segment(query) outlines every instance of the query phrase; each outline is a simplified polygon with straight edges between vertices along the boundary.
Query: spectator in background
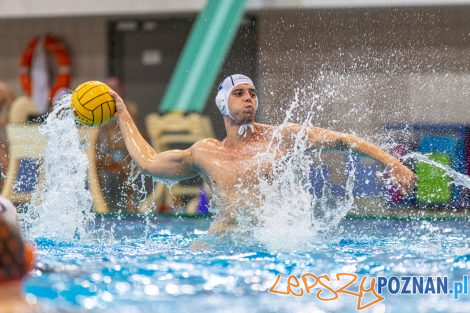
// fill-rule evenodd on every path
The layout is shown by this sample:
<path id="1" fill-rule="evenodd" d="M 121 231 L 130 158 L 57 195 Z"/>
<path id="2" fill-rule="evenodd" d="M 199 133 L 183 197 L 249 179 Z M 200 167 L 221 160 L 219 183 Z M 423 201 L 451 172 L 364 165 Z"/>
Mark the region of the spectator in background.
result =
<path id="1" fill-rule="evenodd" d="M 18 226 L 16 209 L 12 203 L 4 197 L 0 197 L 0 313 L 30 313 L 37 311 L 36 304 L 28 302 L 23 290 L 23 279 L 33 267 L 34 261 L 34 250 L 32 246 L 24 242 Z"/>
<path id="2" fill-rule="evenodd" d="M 8 116 L 9 116 L 9 112 L 15 97 L 10 87 L 5 83 L 0 81 L 0 185 L 4 181 L 1 178 L 6 173 L 8 165 L 8 144 L 6 132 L 6 125 L 9 121 Z"/>
<path id="3" fill-rule="evenodd" d="M 122 209 L 126 212 L 130 213 L 135 211 L 134 204 L 134 194 L 132 184 L 130 180 L 131 168 L 130 166 L 131 160 L 120 132 L 116 121 L 113 118 L 109 123 L 99 128 L 97 163 L 103 189 L 105 197 L 111 208 L 115 210 Z M 110 76 L 104 81 L 108 86 L 114 90 L 119 90 L 122 92 L 122 86 L 119 79 L 114 76 Z M 135 120 L 139 118 L 139 110 L 137 105 L 134 101 L 129 101 L 128 110 Z"/>

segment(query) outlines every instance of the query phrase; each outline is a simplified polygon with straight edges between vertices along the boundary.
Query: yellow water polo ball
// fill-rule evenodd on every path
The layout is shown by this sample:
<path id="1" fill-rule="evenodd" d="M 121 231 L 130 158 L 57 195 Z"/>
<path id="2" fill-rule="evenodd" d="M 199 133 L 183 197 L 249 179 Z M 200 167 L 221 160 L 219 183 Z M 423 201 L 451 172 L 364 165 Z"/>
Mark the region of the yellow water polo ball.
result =
<path id="1" fill-rule="evenodd" d="M 71 105 L 74 110 L 76 119 L 81 123 L 87 126 L 96 127 L 107 124 L 116 111 L 114 98 L 109 93 L 110 88 L 104 83 L 97 81 L 88 81 L 79 85 L 72 93 L 72 103 Z"/>

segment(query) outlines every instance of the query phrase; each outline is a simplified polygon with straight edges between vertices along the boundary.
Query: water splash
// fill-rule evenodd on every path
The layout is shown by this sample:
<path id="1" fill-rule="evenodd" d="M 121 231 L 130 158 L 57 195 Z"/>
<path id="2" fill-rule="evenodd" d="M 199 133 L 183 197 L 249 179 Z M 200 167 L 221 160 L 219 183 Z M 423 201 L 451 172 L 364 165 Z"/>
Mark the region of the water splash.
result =
<path id="1" fill-rule="evenodd" d="M 273 136 L 266 151 L 257 154 L 254 161 L 257 162 L 256 185 L 245 186 L 242 182 L 234 187 L 238 189 L 239 196 L 236 203 L 245 203 L 243 207 L 238 207 L 235 218 L 237 226 L 233 233 L 235 242 L 260 244 L 271 251 L 287 251 L 308 249 L 316 242 L 332 239 L 336 234 L 340 233 L 338 226 L 348 211 L 353 208 L 354 198 L 352 192 L 354 179 L 354 166 L 350 156 L 351 165 L 346 175 L 345 192 L 343 196 L 333 195 L 329 185 L 324 184 L 320 195 L 312 191 L 312 182 L 311 173 L 313 164 L 323 164 L 323 150 L 312 150 L 308 140 L 308 127 L 312 125 L 316 110 L 310 110 L 302 122 L 298 131 L 294 132 L 290 131 L 292 117 L 296 115 L 296 110 L 304 104 L 297 95 L 290 107 L 286 112 L 284 120 L 281 125 L 274 130 Z M 268 171 L 265 164 L 269 164 Z"/>
<path id="2" fill-rule="evenodd" d="M 48 139 L 44 153 L 44 157 L 40 165 L 44 174 L 44 184 L 40 186 L 34 194 L 31 202 L 26 205 L 25 212 L 20 217 L 26 235 L 30 238 L 45 238 L 63 241 L 79 240 L 82 242 L 92 240 L 114 240 L 113 232 L 114 224 L 108 231 L 104 223 L 99 227 L 95 226 L 96 216 L 92 210 L 93 203 L 91 194 L 87 187 L 87 172 L 89 163 L 86 151 L 89 143 L 86 133 L 77 128 L 72 109 L 70 111 L 71 95 L 67 94 L 60 98 L 55 104 L 54 110 L 50 113 L 44 124 L 39 127 L 39 132 Z M 144 176 L 137 169 L 135 164 L 131 162 L 128 169 L 130 174 L 122 187 L 122 193 L 126 196 L 124 188 L 132 188 L 133 194 L 138 202 L 144 201 L 148 194 L 145 188 Z M 169 187 L 176 182 L 159 180 Z M 147 229 L 150 229 L 151 223 L 146 216 Z M 149 230 L 146 230 L 144 236 L 148 236 Z M 121 139 L 116 137 L 110 140 L 117 140 Z M 120 202 L 121 208 L 125 202 Z M 121 219 L 121 209 L 118 215 Z M 137 183 L 140 175 L 140 184 Z"/>
<path id="3" fill-rule="evenodd" d="M 45 148 L 42 164 L 44 175 L 44 184 L 37 189 L 32 200 L 27 206 L 27 211 L 19 217 L 24 226 L 27 237 L 32 238 L 44 237 L 62 241 L 70 241 L 76 239 L 82 240 L 90 237 L 94 227 L 95 214 L 91 211 L 92 207 L 92 197 L 86 186 L 87 179 L 88 159 L 85 151 L 88 142 L 84 136 L 80 134 L 75 122 L 73 113 L 70 109 L 71 95 L 67 94 L 59 99 L 55 104 L 55 108 L 49 115 L 44 124 L 40 126 L 39 130 L 41 134 L 47 137 L 47 144 Z"/>
<path id="4" fill-rule="evenodd" d="M 339 232 L 338 226 L 341 220 L 353 206 L 354 199 L 352 192 L 354 173 L 354 167 L 349 171 L 346 183 L 346 192 L 344 197 L 334 197 L 328 185 L 323 185 L 321 194 L 315 194 L 312 190 L 312 183 L 310 175 L 312 164 L 321 164 L 324 157 L 320 149 L 311 154 L 307 153 L 310 148 L 308 141 L 308 127 L 312 125 L 314 114 L 312 109 L 307 115 L 300 130 L 294 137 L 293 149 L 279 159 L 273 159 L 271 153 L 271 161 L 274 165 L 274 180 L 268 180 L 259 173 L 260 181 L 260 194 L 263 199 L 257 218 L 258 222 L 254 231 L 255 238 L 271 250 L 289 250 L 308 249 L 312 244 L 321 240 L 331 239 L 332 235 Z M 279 152 L 287 139 L 283 137 L 284 129 L 289 126 L 290 118 L 302 103 L 297 96 L 288 111 L 282 124 L 275 132 L 270 150 Z"/>

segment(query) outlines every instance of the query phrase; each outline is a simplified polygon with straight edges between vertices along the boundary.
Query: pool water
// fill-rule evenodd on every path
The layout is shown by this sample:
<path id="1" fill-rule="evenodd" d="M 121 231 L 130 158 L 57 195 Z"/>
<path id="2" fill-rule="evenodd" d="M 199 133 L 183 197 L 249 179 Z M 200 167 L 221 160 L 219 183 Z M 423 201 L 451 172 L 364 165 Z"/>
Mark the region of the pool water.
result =
<path id="1" fill-rule="evenodd" d="M 82 312 L 335 312 L 356 312 L 357 296 L 340 293 L 337 300 L 323 301 L 316 298 L 318 287 L 300 297 L 269 292 L 279 273 L 281 277 L 276 289 L 285 291 L 289 274 L 299 277 L 306 273 L 317 275 L 328 274 L 331 279 L 338 273 L 355 273 L 359 278 L 348 290 L 358 291 L 360 279 L 367 275 L 367 288 L 371 277 L 412 276 L 448 277 L 449 289 L 466 275 L 470 266 L 470 244 L 468 223 L 464 221 L 397 221 L 375 220 L 344 220 L 341 224 L 342 231 L 328 242 L 313 243 L 306 251 L 275 252 L 266 250 L 261 246 L 248 246 L 219 243 L 210 251 L 194 250 L 190 246 L 193 242 L 204 238 L 210 221 L 206 219 L 192 219 L 152 217 L 149 224 L 144 218 L 98 218 L 97 227 L 112 228 L 114 236 L 103 236 L 94 240 L 61 242 L 37 238 L 38 266 L 26 283 L 26 292 L 35 295 L 39 301 L 59 309 Z M 457 301 L 451 294 L 393 295 L 385 291 L 382 295 L 386 299 L 369 307 L 362 312 L 469 312 L 470 296 L 462 294 Z M 334 295 L 325 289 L 321 296 L 328 299 Z M 362 301 L 369 302 L 376 299 L 369 294 Z M 297 293 L 301 288 L 292 288 Z"/>

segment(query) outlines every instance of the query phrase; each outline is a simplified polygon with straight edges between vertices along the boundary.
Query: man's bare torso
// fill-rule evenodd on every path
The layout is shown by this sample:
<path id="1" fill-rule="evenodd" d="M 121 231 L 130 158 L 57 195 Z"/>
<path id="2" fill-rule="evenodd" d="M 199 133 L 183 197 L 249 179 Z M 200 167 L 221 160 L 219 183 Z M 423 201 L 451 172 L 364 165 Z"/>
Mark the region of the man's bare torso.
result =
<path id="1" fill-rule="evenodd" d="M 204 181 L 210 186 L 213 196 L 219 200 L 220 209 L 225 210 L 222 212 L 224 224 L 233 224 L 237 208 L 249 208 L 256 207 L 258 202 L 260 201 L 258 187 L 260 178 L 269 178 L 272 168 L 272 161 L 287 149 L 286 145 L 277 146 L 271 144 L 273 133 L 275 128 L 271 126 L 260 124 L 256 124 L 257 128 L 254 138 L 240 144 L 232 145 L 224 141 L 221 142 L 214 139 L 205 139 L 197 143 L 193 152 L 193 161 Z"/>

